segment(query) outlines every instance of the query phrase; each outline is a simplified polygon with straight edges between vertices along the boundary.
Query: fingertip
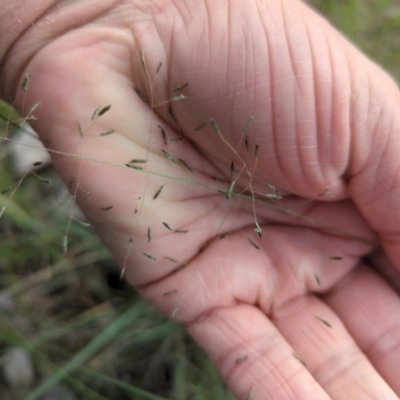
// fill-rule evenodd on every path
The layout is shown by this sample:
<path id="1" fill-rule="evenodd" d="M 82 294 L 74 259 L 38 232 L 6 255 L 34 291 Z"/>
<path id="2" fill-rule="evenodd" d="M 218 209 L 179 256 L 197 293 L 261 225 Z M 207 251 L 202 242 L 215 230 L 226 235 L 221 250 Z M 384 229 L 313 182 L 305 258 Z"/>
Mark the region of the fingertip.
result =
<path id="1" fill-rule="evenodd" d="M 275 399 L 330 399 L 327 395 L 307 370 L 304 360 L 286 343 L 274 326 L 259 309 L 249 305 L 239 304 L 234 306 L 215 309 L 207 314 L 204 318 L 188 325 L 189 332 L 200 345 L 204 348 L 216 365 L 222 376 L 234 393 L 239 399 L 246 399 L 251 392 L 256 400 L 268 398 L 273 394 Z"/>

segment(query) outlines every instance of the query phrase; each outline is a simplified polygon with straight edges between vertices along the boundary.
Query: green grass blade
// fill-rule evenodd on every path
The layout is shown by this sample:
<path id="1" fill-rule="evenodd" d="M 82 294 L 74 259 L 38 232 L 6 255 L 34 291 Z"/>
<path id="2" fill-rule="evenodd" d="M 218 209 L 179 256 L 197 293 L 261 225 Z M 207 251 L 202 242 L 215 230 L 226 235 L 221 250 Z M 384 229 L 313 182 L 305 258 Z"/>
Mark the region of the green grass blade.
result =
<path id="1" fill-rule="evenodd" d="M 125 390 L 127 394 L 132 395 L 134 400 L 170 400 L 170 399 L 151 393 L 132 385 L 125 383 L 94 370 L 89 370 L 83 367 L 79 367 L 79 373 L 81 373 L 86 377 L 92 378 L 94 377 L 97 379 L 109 384 L 112 386 Z"/>
<path id="2" fill-rule="evenodd" d="M 118 318 L 107 328 L 103 332 L 97 336 L 86 346 L 53 375 L 39 386 L 24 399 L 27 400 L 37 400 L 62 379 L 66 376 L 71 373 L 86 362 L 92 357 L 108 343 L 110 342 L 130 324 L 133 322 L 134 318 L 138 312 L 137 308 L 130 308 Z"/>

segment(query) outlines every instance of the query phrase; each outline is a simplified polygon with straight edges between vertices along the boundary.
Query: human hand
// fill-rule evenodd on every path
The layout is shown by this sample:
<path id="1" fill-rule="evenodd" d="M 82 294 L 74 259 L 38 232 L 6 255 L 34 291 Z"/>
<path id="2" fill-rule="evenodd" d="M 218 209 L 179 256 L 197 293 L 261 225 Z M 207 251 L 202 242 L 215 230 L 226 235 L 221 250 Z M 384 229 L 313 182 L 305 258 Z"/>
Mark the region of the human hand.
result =
<path id="1" fill-rule="evenodd" d="M 379 241 L 394 264 L 399 259 L 397 201 L 399 193 L 397 143 L 399 92 L 392 80 L 351 46 L 323 20 L 298 1 L 240 2 L 139 1 L 101 2 L 90 0 L 51 9 L 19 39 L 3 62 L 3 94 L 24 113 L 40 100 L 33 124 L 52 153 L 54 163 L 77 198 L 79 204 L 122 268 L 127 279 L 163 312 L 183 324 L 209 354 L 237 398 L 320 399 L 396 398 L 400 391 L 398 379 L 398 318 L 400 306 L 398 295 L 360 260 Z M 91 116 L 97 105 L 112 107 L 92 123 Z M 32 76 L 26 96 L 20 87 L 27 72 Z M 277 187 L 282 200 L 267 199 L 263 194 L 275 194 L 269 185 Z M 251 115 L 255 118 L 247 132 L 242 131 Z M 188 99 L 170 100 L 184 94 Z M 258 237 L 256 221 L 263 233 Z M 236 185 L 229 191 L 232 176 Z M 165 129 L 165 140 L 158 125 Z"/>

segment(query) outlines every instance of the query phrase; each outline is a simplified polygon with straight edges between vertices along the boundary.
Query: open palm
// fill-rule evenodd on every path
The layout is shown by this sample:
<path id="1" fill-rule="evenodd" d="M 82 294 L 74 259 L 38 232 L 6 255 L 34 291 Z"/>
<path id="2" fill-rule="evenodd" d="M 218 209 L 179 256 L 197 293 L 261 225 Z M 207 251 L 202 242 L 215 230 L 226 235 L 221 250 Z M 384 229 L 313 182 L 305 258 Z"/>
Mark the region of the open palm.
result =
<path id="1" fill-rule="evenodd" d="M 393 81 L 345 41 L 328 24 L 298 1 L 128 1 L 110 5 L 90 2 L 52 9 L 18 41 L 8 56 L 4 69 L 5 93 L 24 112 L 40 101 L 34 126 L 51 152 L 56 166 L 76 197 L 77 201 L 119 263 L 127 279 L 160 310 L 185 325 L 192 336 L 205 348 L 238 398 L 321 399 L 397 398 L 400 394 L 399 370 L 399 332 L 400 298 L 380 278 L 359 260 L 379 242 L 395 265 L 398 258 L 400 216 L 396 212 L 399 195 L 398 120 L 399 93 Z M 28 72 L 31 77 L 26 96 L 21 89 L 21 83 Z"/>

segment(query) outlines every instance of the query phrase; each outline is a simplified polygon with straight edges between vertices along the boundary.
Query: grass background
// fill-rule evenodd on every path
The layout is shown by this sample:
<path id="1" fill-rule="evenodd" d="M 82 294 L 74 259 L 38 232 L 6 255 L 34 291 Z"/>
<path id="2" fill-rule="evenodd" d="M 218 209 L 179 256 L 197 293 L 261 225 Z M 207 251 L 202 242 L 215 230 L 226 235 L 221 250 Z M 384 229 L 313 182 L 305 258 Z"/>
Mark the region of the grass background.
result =
<path id="1" fill-rule="evenodd" d="M 178 325 L 160 315 L 137 295 L 136 291 L 119 279 L 119 272 L 109 254 L 90 229 L 73 219 L 68 233 L 69 247 L 67 255 L 62 254 L 62 241 L 69 223 L 68 205 L 60 205 L 65 188 L 51 167 L 39 172 L 40 176 L 53 182 L 49 184 L 32 175 L 25 178 L 13 195 L 13 189 L 0 195 L 0 207 L 7 206 L 0 223 L 0 395 L 3 400 L 26 399 L 66 400 L 85 399 L 137 400 L 168 399 L 179 400 L 232 399 L 209 360 Z M 372 58 L 382 65 L 399 81 L 400 75 L 400 0 L 309 0 L 310 5 L 329 18 L 335 26 Z M 7 142 L 0 145 L 0 191 L 18 182 L 8 155 Z M 9 116 L 10 110 L 8 104 L 0 103 L 0 115 Z M 10 128 L 6 123 L 0 125 L 3 137 Z M 17 371 L 9 371 L 14 365 Z M 16 380 L 12 385 L 10 376 Z"/>

